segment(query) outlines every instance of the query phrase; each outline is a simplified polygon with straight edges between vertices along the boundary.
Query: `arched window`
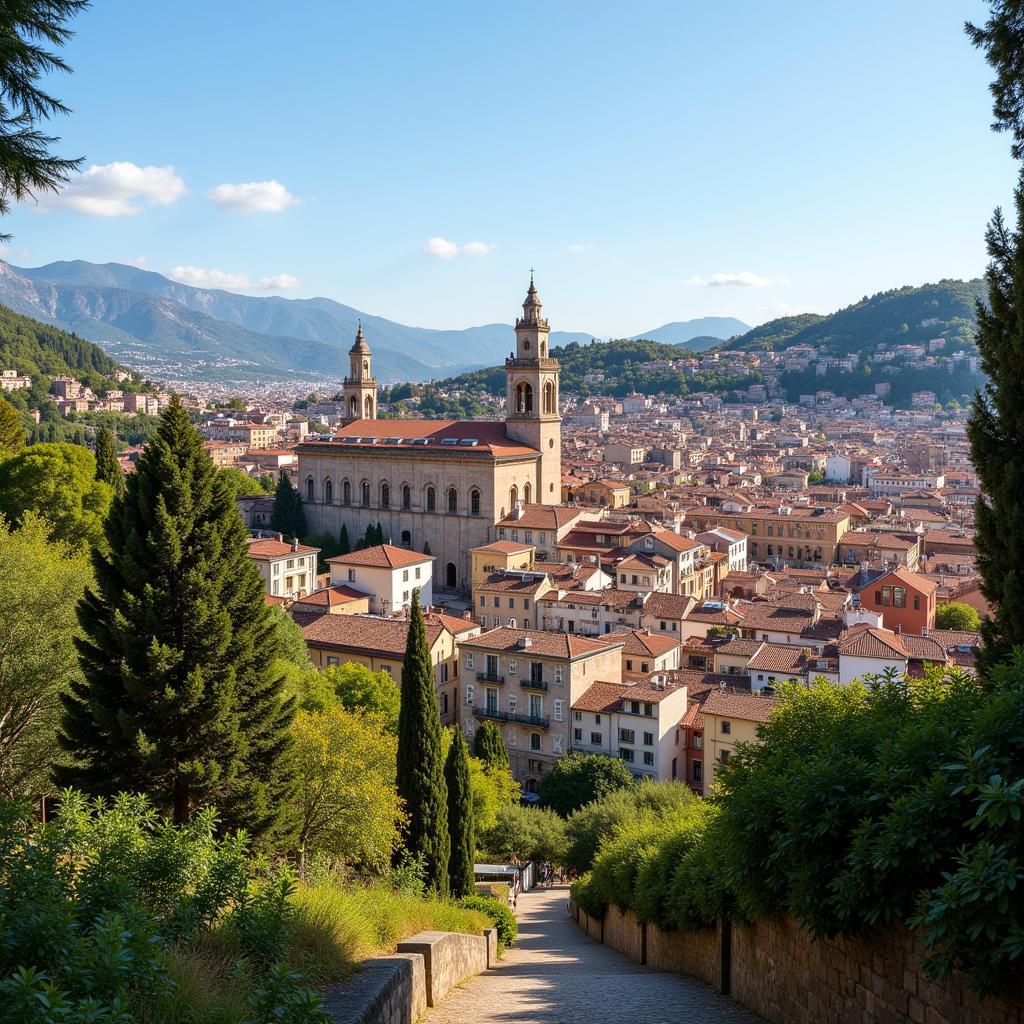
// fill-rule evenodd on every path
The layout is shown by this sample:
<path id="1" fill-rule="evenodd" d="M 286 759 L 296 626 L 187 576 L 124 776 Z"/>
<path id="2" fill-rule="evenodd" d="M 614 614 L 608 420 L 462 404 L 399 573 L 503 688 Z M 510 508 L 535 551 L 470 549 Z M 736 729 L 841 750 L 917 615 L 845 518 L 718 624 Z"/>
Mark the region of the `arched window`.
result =
<path id="1" fill-rule="evenodd" d="M 436 509 L 436 489 L 432 486 L 428 486 L 426 490 L 426 510 L 433 513 Z"/>
<path id="2" fill-rule="evenodd" d="M 381 484 L 380 493 L 380 506 L 382 509 L 386 509 L 390 508 L 390 486 L 387 482 Z"/>
<path id="3" fill-rule="evenodd" d="M 529 413 L 533 411 L 533 392 L 532 385 L 527 382 L 520 382 L 516 387 L 516 412 L 521 413 Z"/>
<path id="4" fill-rule="evenodd" d="M 470 493 L 470 514 L 474 516 L 480 516 L 480 491 L 474 488 Z"/>
<path id="5" fill-rule="evenodd" d="M 544 404 L 543 402 L 544 413 L 548 414 L 556 412 L 556 407 L 555 388 L 554 383 L 549 381 L 544 386 Z"/>
<path id="6" fill-rule="evenodd" d="M 370 486 L 367 481 L 363 481 L 361 485 L 361 503 L 362 507 L 370 507 Z"/>
<path id="7" fill-rule="evenodd" d="M 354 396 L 350 396 L 349 403 L 349 416 L 353 419 L 358 418 L 359 412 L 357 398 Z"/>
<path id="8" fill-rule="evenodd" d="M 447 511 L 451 514 L 456 514 L 458 510 L 458 492 L 453 486 L 447 490 Z"/>
<path id="9" fill-rule="evenodd" d="M 328 478 L 324 483 L 323 491 L 325 503 L 329 504 L 333 502 L 333 482 Z"/>
<path id="10" fill-rule="evenodd" d="M 510 503 L 510 507 L 513 509 L 518 501 L 518 490 L 517 486 L 513 485 L 510 489 L 510 495 L 509 493 Z"/>
<path id="11" fill-rule="evenodd" d="M 315 499 L 315 486 L 313 478 L 310 476 L 307 480 L 306 493 L 306 500 L 312 503 Z"/>
<path id="12" fill-rule="evenodd" d="M 528 504 L 531 502 L 532 492 L 531 484 L 528 482 L 524 485 L 523 498 L 524 504 Z"/>
<path id="13" fill-rule="evenodd" d="M 411 549 L 412 546 L 411 541 L 411 532 L 408 530 L 403 530 L 401 534 L 401 546 L 406 549 Z"/>
<path id="14" fill-rule="evenodd" d="M 342 505 L 351 505 L 352 501 L 351 486 L 350 482 L 347 479 L 343 481 L 342 488 Z"/>
<path id="15" fill-rule="evenodd" d="M 455 589 L 457 585 L 457 570 L 454 563 L 448 563 L 446 567 L 446 586 L 450 589 Z"/>
<path id="16" fill-rule="evenodd" d="M 411 488 L 407 485 L 403 485 L 402 490 L 402 508 L 408 511 L 411 507 Z"/>
<path id="17" fill-rule="evenodd" d="M 365 399 L 365 418 L 369 419 L 373 419 L 373 399 L 368 395 Z"/>

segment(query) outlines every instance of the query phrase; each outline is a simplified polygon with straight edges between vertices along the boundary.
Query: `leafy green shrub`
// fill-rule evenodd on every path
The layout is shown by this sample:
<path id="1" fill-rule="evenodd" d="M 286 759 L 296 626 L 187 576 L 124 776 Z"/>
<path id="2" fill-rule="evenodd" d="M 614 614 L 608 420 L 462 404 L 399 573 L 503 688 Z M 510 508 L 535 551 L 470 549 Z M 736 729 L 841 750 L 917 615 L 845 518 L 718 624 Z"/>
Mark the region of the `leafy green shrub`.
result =
<path id="1" fill-rule="evenodd" d="M 493 825 L 482 832 L 479 837 L 479 846 L 489 856 L 501 861 L 511 860 L 564 863 L 566 823 L 551 809 L 512 804 L 505 804 L 498 808 Z"/>
<path id="2" fill-rule="evenodd" d="M 489 917 L 498 930 L 498 942 L 501 949 L 507 948 L 515 942 L 517 935 L 517 925 L 516 918 L 506 902 L 494 897 L 479 895 L 470 895 L 458 900 L 458 906 L 471 910 L 478 911 Z"/>
<path id="3" fill-rule="evenodd" d="M 600 754 L 571 752 L 566 756 L 559 758 L 541 780 L 540 785 L 541 804 L 552 809 L 565 818 L 574 811 L 617 790 L 628 789 L 636 785 L 632 773 L 622 760 Z"/>

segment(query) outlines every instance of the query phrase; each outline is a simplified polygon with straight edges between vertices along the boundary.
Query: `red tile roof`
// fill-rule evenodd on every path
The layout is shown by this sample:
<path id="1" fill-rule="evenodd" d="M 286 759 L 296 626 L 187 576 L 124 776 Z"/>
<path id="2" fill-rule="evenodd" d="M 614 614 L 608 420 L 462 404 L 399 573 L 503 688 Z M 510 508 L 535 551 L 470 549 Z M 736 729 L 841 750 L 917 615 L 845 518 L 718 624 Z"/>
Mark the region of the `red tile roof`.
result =
<path id="1" fill-rule="evenodd" d="M 387 544 L 383 544 L 327 559 L 328 564 L 332 564 L 378 568 L 400 568 L 420 564 L 434 560 L 434 556 L 411 551 Z"/>
<path id="2" fill-rule="evenodd" d="M 531 656 L 565 658 L 577 658 L 605 651 L 614 645 L 578 635 L 507 627 L 498 627 L 461 643 L 463 648 L 517 652 L 526 657 Z M 525 639 L 529 641 L 528 646 L 520 646 Z"/>
<path id="3" fill-rule="evenodd" d="M 436 454 L 438 448 L 452 455 L 470 455 L 481 452 L 487 452 L 494 456 L 527 456 L 540 454 L 537 450 L 507 436 L 504 422 L 490 421 L 418 420 L 414 419 L 379 420 L 363 419 L 354 421 L 338 430 L 330 444 L 355 445 L 354 438 L 375 438 L 373 444 L 360 444 L 359 447 L 371 451 L 377 448 L 390 449 L 399 447 L 412 453 L 426 449 Z M 457 441 L 474 439 L 479 443 L 475 446 L 443 443 L 444 439 Z M 409 441 L 427 439 L 428 444 L 412 445 Z M 305 444 L 317 444 L 325 442 L 305 442 Z"/>
<path id="4" fill-rule="evenodd" d="M 321 549 L 302 545 L 294 546 L 286 542 L 268 538 L 249 538 L 248 554 L 252 558 L 260 560 L 285 557 L 291 554 L 317 554 Z"/>
<path id="5" fill-rule="evenodd" d="M 703 714 L 735 719 L 758 722 L 767 722 L 772 712 L 779 702 L 771 697 L 738 694 L 721 691 L 711 691 L 703 703 Z"/>

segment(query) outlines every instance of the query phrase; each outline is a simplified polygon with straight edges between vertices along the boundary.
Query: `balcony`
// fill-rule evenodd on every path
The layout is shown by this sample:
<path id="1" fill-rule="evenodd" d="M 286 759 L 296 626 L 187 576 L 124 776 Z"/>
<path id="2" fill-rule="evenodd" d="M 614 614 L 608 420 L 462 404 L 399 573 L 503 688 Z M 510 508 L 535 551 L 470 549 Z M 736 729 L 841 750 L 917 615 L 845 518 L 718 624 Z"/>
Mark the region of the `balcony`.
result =
<path id="1" fill-rule="evenodd" d="M 504 677 L 497 674 L 484 671 L 476 673 L 476 678 L 478 682 L 487 683 L 500 684 L 504 684 Z"/>
<path id="2" fill-rule="evenodd" d="M 523 688 L 538 691 L 548 691 L 549 687 L 547 681 L 524 678 L 520 680 L 520 684 Z"/>
<path id="3" fill-rule="evenodd" d="M 548 728 L 551 720 L 546 716 L 538 716 L 501 711 L 483 706 L 475 706 L 472 708 L 474 716 L 499 721 L 504 721 L 541 728 Z"/>

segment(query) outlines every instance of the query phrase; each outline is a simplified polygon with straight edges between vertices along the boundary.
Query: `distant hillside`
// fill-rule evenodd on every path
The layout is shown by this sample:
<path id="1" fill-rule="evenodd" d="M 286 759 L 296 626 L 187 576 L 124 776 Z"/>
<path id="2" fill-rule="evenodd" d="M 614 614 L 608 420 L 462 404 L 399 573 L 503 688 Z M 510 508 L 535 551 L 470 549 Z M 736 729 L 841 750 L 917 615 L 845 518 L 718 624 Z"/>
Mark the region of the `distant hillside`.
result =
<path id="1" fill-rule="evenodd" d="M 783 349 L 799 344 L 809 344 L 836 355 L 874 351 L 879 345 L 922 342 L 941 337 L 946 338 L 950 349 L 973 345 L 976 303 L 986 296 L 984 280 L 978 279 L 967 281 L 949 279 L 918 287 L 904 287 L 878 293 L 827 316 L 807 314 L 772 321 L 729 341 L 724 348 L 743 350 L 763 348 Z"/>
<path id="2" fill-rule="evenodd" d="M 36 268 L 17 268 L 0 262 L 0 300 L 18 311 L 54 323 L 97 342 L 116 355 L 155 374 L 191 379 L 232 379 L 341 378 L 347 370 L 347 352 L 360 319 L 375 356 L 374 374 L 381 380 L 425 380 L 502 359 L 513 345 L 511 325 L 491 324 L 460 330 L 437 330 L 405 326 L 325 298 L 291 299 L 274 296 L 257 297 L 181 284 L 157 273 L 115 263 L 99 265 L 83 261 L 63 261 Z M 552 341 L 589 340 L 590 334 L 554 333 Z"/>
<path id="3" fill-rule="evenodd" d="M 671 345 L 684 345 L 695 350 L 702 350 L 712 347 L 722 341 L 750 330 L 748 325 L 737 319 L 730 317 L 703 317 L 685 321 L 669 323 L 634 336 L 630 340 L 648 340 Z"/>

